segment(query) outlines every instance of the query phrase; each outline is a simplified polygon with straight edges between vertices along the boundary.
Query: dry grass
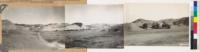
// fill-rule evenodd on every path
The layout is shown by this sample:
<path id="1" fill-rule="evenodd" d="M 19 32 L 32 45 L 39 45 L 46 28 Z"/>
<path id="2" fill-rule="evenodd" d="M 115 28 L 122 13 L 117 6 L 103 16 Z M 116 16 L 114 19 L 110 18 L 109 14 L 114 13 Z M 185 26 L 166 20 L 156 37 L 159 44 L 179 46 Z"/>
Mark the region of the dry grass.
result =
<path id="1" fill-rule="evenodd" d="M 189 32 L 188 30 L 189 30 L 187 26 L 174 26 L 170 29 L 155 29 L 139 30 L 135 30 L 139 28 L 135 27 L 134 28 L 133 27 L 134 31 L 125 31 L 125 45 L 134 46 L 188 46 L 189 39 L 188 41 L 189 35 L 188 36 Z"/>

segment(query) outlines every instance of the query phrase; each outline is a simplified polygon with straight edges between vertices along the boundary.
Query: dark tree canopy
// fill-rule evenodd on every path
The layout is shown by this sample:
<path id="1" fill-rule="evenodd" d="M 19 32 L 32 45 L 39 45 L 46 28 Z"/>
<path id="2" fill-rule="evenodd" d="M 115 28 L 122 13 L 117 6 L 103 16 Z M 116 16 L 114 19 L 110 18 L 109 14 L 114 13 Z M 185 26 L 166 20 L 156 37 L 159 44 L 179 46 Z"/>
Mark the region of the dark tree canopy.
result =
<path id="1" fill-rule="evenodd" d="M 170 25 L 164 22 L 163 21 L 162 28 L 166 29 L 170 29 Z"/>
<path id="2" fill-rule="evenodd" d="M 141 27 L 141 28 L 146 29 L 148 28 L 148 24 L 146 23 L 144 23 Z"/>
<path id="3" fill-rule="evenodd" d="M 82 27 L 83 24 L 81 22 L 77 22 L 72 24 L 77 25 L 80 27 Z"/>
<path id="4" fill-rule="evenodd" d="M 155 22 L 153 23 L 151 28 L 155 29 L 159 29 L 160 27 L 159 28 L 159 23 Z"/>

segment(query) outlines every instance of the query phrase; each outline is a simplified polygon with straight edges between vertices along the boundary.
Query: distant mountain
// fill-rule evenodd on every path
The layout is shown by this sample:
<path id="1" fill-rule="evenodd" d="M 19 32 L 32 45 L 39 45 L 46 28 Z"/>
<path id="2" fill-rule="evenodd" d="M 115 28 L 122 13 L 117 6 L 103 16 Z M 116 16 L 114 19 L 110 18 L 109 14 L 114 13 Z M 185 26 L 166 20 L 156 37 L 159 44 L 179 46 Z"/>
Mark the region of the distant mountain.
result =
<path id="1" fill-rule="evenodd" d="M 73 30 L 71 31 L 76 30 L 81 30 L 88 29 L 88 28 L 85 24 L 84 26 L 81 22 L 81 26 L 80 23 L 75 23 L 71 24 L 65 23 L 51 23 L 53 24 L 48 24 L 44 26 L 43 25 L 42 31 L 56 31 L 69 30 L 69 31 Z"/>
<path id="2" fill-rule="evenodd" d="M 52 23 L 50 24 L 44 25 L 42 29 L 42 31 L 55 31 L 64 30 L 65 27 L 70 25 L 66 23 Z"/>
<path id="3" fill-rule="evenodd" d="M 66 31 L 67 30 L 79 30 L 83 29 L 83 28 L 77 25 L 73 25 L 75 24 L 64 27 Z"/>
<path id="4" fill-rule="evenodd" d="M 133 23 L 129 23 L 127 24 L 131 27 L 129 28 L 133 27 L 139 27 L 143 25 L 143 24 L 147 24 L 148 27 L 152 27 L 150 26 L 156 21 L 150 20 L 142 19 L 138 19 L 132 22 Z M 140 30 L 138 28 L 136 29 Z"/>
<path id="5" fill-rule="evenodd" d="M 165 19 L 157 21 L 149 20 L 142 19 L 138 19 L 132 22 L 133 23 L 137 23 L 141 24 L 145 23 L 149 24 L 156 23 L 166 23 L 170 25 L 187 25 L 188 27 L 189 23 L 189 17 L 182 17 L 184 18 L 176 19 Z"/>
<path id="6" fill-rule="evenodd" d="M 184 25 L 189 26 L 189 17 L 184 17 L 182 18 L 181 18 L 173 22 L 174 25 Z"/>
<path id="7" fill-rule="evenodd" d="M 151 20 L 148 20 L 142 19 L 138 19 L 132 22 L 133 23 L 151 23 L 155 21 Z"/>
<path id="8" fill-rule="evenodd" d="M 90 24 L 92 25 L 88 25 L 86 26 L 90 29 L 102 30 L 106 30 L 110 28 L 112 26 L 108 24 Z"/>
<path id="9" fill-rule="evenodd" d="M 165 23 L 171 25 L 175 25 L 173 23 L 179 19 L 166 19 L 157 21 L 159 23 Z"/>
<path id="10" fill-rule="evenodd" d="M 142 27 L 145 23 L 146 24 L 147 29 L 152 29 L 153 25 L 155 28 L 156 23 L 158 27 L 158 29 L 163 27 L 161 26 L 164 24 L 168 26 L 168 27 L 171 26 L 188 26 L 189 24 L 189 17 L 181 17 L 183 18 L 175 19 L 165 19 L 157 21 L 142 19 L 138 19 L 130 23 L 126 23 L 125 25 L 125 29 L 128 29 L 132 31 L 142 30 L 141 26 Z"/>

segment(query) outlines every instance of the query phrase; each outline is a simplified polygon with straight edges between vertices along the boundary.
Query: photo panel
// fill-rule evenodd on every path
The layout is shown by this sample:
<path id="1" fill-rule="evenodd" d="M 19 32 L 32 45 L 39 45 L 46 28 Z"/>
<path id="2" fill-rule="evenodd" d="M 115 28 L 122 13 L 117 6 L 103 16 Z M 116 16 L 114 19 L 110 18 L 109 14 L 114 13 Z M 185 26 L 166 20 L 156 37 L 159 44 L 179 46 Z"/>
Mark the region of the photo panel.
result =
<path id="1" fill-rule="evenodd" d="M 66 16 L 65 20 L 67 27 L 66 25 L 65 31 L 67 35 L 66 41 L 65 44 L 65 48 L 122 48 L 124 47 L 124 43 L 123 26 L 123 5 L 100 5 L 90 4 L 88 5 L 66 5 L 65 10 L 65 16 Z"/>
<path id="2" fill-rule="evenodd" d="M 143 2 L 139 3 L 135 2 L 133 3 L 127 3 L 124 5 L 125 15 L 126 16 L 124 20 L 125 20 L 124 29 L 125 45 L 128 46 L 189 46 L 189 17 L 190 19 L 189 12 L 190 14 L 189 8 L 189 4 L 185 3 L 141 3 Z"/>
<path id="3" fill-rule="evenodd" d="M 2 21 L 3 27 L 2 25 L 3 39 L 3 43 L 9 47 L 9 49 L 65 49 L 65 45 L 64 45 L 65 40 L 65 36 L 61 30 L 65 29 L 63 28 L 65 19 L 64 11 L 65 11 L 64 6 L 62 7 L 58 7 L 52 6 L 44 7 L 36 6 L 38 7 L 26 6 L 21 7 L 19 6 L 8 6 L 7 8 L 2 15 L 3 16 Z"/>
<path id="4" fill-rule="evenodd" d="M 65 49 L 65 35 L 63 31 L 64 31 L 65 23 L 64 24 L 65 18 L 65 6 L 63 5 L 70 4 L 72 3 L 67 3 L 67 0 L 0 0 L 1 5 L 2 4 L 5 4 L 9 6 L 6 10 L 1 17 L 3 17 L 2 23 L 4 27 L 0 26 L 4 29 L 2 31 L 4 35 L 3 38 L 3 44 L 2 46 L 1 44 L 1 48 L 6 51 L 2 51 L 4 52 L 45 52 L 87 52 L 87 50 L 86 48 L 74 49 Z M 82 0 L 78 1 L 78 0 L 76 2 L 76 4 L 79 4 L 81 2 L 86 2 L 88 0 Z M 2 48 L 3 47 L 7 48 L 6 49 Z M 70 0 L 70 2 L 72 1 L 74 0 Z M 8 49 L 9 46 L 9 51 Z M 85 4 L 87 3 L 83 3 Z"/>

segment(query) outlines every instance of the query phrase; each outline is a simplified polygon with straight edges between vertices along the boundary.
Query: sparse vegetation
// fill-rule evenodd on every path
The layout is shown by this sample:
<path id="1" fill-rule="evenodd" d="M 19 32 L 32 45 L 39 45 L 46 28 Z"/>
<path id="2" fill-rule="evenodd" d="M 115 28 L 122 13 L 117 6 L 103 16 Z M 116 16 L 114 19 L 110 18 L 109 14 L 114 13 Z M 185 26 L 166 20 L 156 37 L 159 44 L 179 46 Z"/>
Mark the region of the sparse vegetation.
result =
<path id="1" fill-rule="evenodd" d="M 188 44 L 189 40 L 188 42 L 189 30 L 188 32 L 189 28 L 188 26 L 189 20 L 188 22 L 189 18 L 190 17 L 182 17 L 184 18 L 176 19 L 168 19 L 157 21 L 143 20 L 145 19 L 141 20 L 142 19 L 138 20 L 137 20 L 132 23 L 126 23 L 125 26 L 124 35 L 125 33 L 125 45 L 130 45 L 130 46 L 134 45 L 141 46 L 186 46 L 190 45 Z M 152 29 L 147 29 L 147 28 L 151 28 Z M 147 27 L 150 26 L 152 27 Z"/>
<path id="2" fill-rule="evenodd" d="M 97 26 L 93 26 L 94 29 L 89 29 L 89 28 L 86 30 L 81 30 L 86 28 L 82 28 L 83 26 L 83 24 L 81 23 L 74 23 L 70 25 L 68 25 L 56 24 L 49 24 L 45 25 L 39 24 L 34 25 L 20 24 L 11 24 L 15 26 L 11 26 L 13 27 L 21 27 L 19 28 L 15 28 L 17 29 L 12 31 L 8 30 L 9 32 L 9 34 L 8 35 L 14 36 L 10 34 L 13 34 L 14 32 L 18 34 L 15 34 L 15 38 L 12 38 L 12 41 L 16 40 L 20 40 L 16 37 L 23 37 L 20 39 L 25 39 L 25 40 L 23 40 L 28 42 L 24 42 L 20 41 L 16 44 L 12 44 L 9 39 L 12 37 L 8 36 L 4 36 L 7 37 L 5 41 L 9 41 L 10 42 L 10 46 L 8 47 L 18 48 L 27 47 L 25 48 L 30 48 L 29 46 L 33 45 L 31 44 L 37 44 L 34 46 L 32 46 L 36 48 L 39 47 L 44 47 L 48 48 L 48 43 L 52 43 L 57 42 L 60 44 L 66 45 L 65 48 L 73 48 L 77 47 L 82 48 L 82 47 L 89 48 L 123 48 L 123 25 L 108 26 L 109 25 L 104 26 L 104 25 L 96 27 Z M 75 27 L 70 29 L 66 29 L 64 28 L 69 26 L 73 27 L 73 25 L 77 26 L 78 24 L 79 28 L 75 28 Z M 18 43 L 23 44 L 28 44 L 23 46 L 22 46 L 18 44 Z M 30 39 L 26 39 L 28 38 L 26 37 L 33 37 Z M 17 46 L 11 46 L 13 45 L 19 45 Z M 18 31 L 16 31 L 20 29 L 22 30 Z M 36 45 L 39 44 L 40 46 Z M 4 34 L 6 34 L 5 31 Z M 7 24 L 9 23 L 4 23 Z M 9 26 L 11 25 L 6 25 Z M 104 30 L 106 31 L 101 31 Z M 6 30 L 5 28 L 4 30 Z M 30 42 L 28 41 L 32 41 Z M 104 28 L 101 28 L 102 27 Z M 21 36 L 22 35 L 24 36 Z M 28 45 L 29 44 L 31 45 Z"/>

